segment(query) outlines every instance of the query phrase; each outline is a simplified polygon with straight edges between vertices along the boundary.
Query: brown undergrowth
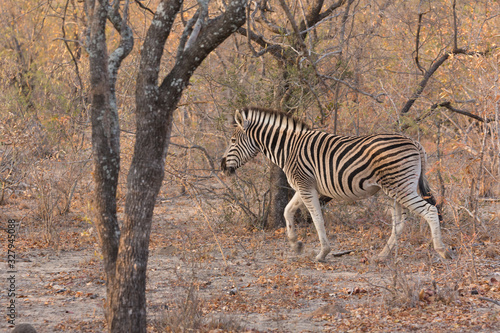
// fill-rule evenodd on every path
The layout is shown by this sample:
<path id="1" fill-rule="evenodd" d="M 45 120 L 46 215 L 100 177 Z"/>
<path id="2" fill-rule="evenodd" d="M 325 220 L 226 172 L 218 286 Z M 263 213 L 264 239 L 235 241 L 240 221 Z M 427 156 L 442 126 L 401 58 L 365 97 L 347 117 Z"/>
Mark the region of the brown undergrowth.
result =
<path id="1" fill-rule="evenodd" d="M 296 255 L 289 249 L 284 230 L 264 231 L 240 220 L 230 219 L 218 209 L 225 202 L 201 191 L 180 195 L 165 188 L 158 199 L 151 238 L 148 268 L 147 299 L 150 332 L 228 332 L 397 331 L 432 330 L 438 332 L 493 332 L 499 329 L 499 306 L 488 300 L 500 300 L 498 253 L 499 247 L 496 220 L 484 220 L 491 233 L 471 234 L 472 224 L 447 222 L 443 231 L 445 242 L 455 249 L 455 259 L 442 261 L 433 250 L 427 225 L 412 216 L 398 243 L 397 251 L 383 264 L 370 261 L 381 249 L 390 234 L 390 205 L 380 197 L 353 205 L 328 205 L 325 209 L 328 234 L 333 246 L 333 253 L 349 250 L 353 252 L 337 257 L 329 255 L 325 264 L 312 261 L 319 246 L 314 227 L 306 222 L 299 224 L 298 234 L 305 244 L 304 254 Z M 105 331 L 103 301 L 105 296 L 104 279 L 97 236 L 89 222 L 86 204 L 78 206 L 58 222 L 58 247 L 39 236 L 46 226 L 36 220 L 36 198 L 15 197 L 8 202 L 9 214 L 20 221 L 17 240 L 19 297 L 19 322 L 30 322 L 41 332 L 100 332 Z M 484 207 L 486 215 L 495 208 Z"/>

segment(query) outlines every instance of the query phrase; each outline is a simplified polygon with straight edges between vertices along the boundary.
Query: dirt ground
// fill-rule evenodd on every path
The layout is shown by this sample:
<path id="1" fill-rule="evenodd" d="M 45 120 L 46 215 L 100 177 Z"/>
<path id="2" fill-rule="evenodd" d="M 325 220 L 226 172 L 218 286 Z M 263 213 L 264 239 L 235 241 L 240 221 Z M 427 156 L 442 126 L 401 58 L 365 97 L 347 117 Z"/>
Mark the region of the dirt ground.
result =
<path id="1" fill-rule="evenodd" d="M 327 229 L 335 252 L 355 250 L 349 254 L 337 257 L 329 255 L 325 264 L 312 261 L 319 245 L 313 226 L 305 224 L 300 226 L 299 233 L 305 244 L 305 253 L 297 256 L 289 249 L 283 229 L 272 232 L 253 230 L 239 223 L 214 219 L 209 207 L 216 207 L 217 203 L 205 198 L 198 201 L 188 196 L 172 197 L 163 196 L 158 200 L 151 237 L 147 291 L 149 332 L 169 331 L 167 326 L 177 331 L 324 332 L 397 332 L 423 331 L 444 332 L 500 332 L 500 306 L 490 300 L 500 301 L 500 263 L 498 238 L 487 237 L 466 240 L 453 225 L 443 231 L 446 242 L 456 248 L 456 259 L 442 261 L 429 245 L 429 230 L 416 226 L 405 232 L 396 256 L 384 263 L 373 263 L 370 259 L 380 250 L 390 233 L 390 227 L 382 224 L 371 225 L 361 218 L 348 224 L 327 225 Z M 9 217 L 22 222 L 17 229 L 15 275 L 16 299 L 16 324 L 31 323 L 39 333 L 58 332 L 104 332 L 103 301 L 105 296 L 104 279 L 95 230 L 83 214 L 73 213 L 57 221 L 51 241 L 47 240 L 41 224 L 25 222 L 33 210 L 33 203 L 12 199 L 8 205 L 1 207 L 2 228 Z M 1 305 L 3 311 L 0 332 L 10 332 L 6 310 L 8 304 L 6 258 L 3 254 Z M 2 231 L 1 250 L 7 252 L 6 232 Z M 332 204 L 326 217 L 337 214 Z M 491 225 L 498 227 L 498 220 L 491 219 Z M 488 208 L 494 211 L 499 207 Z"/>

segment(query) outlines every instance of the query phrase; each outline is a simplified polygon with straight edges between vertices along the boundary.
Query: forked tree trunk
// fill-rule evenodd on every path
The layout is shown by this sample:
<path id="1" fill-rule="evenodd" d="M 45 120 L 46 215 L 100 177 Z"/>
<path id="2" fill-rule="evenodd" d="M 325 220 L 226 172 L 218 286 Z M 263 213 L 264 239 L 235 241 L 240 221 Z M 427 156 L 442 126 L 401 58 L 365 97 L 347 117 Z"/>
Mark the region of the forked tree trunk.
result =
<path id="1" fill-rule="evenodd" d="M 146 332 L 146 274 L 152 217 L 156 199 L 163 180 L 165 163 L 170 137 L 173 113 L 182 94 L 195 70 L 210 53 L 244 23 L 246 0 L 235 0 L 226 5 L 224 13 L 208 20 L 208 2 L 198 1 L 200 8 L 192 22 L 197 22 L 195 27 L 188 24 L 180 39 L 175 65 L 158 86 L 160 66 L 164 48 L 174 21 L 180 10 L 183 0 L 165 0 L 160 2 L 146 36 L 141 54 L 141 60 L 136 89 L 136 139 L 132 161 L 127 180 L 127 193 L 125 205 L 125 217 L 121 231 L 118 225 L 116 213 L 116 193 L 120 163 L 119 125 L 115 89 L 117 72 L 121 62 L 133 46 L 133 40 L 126 21 L 127 5 L 120 7 L 120 1 L 115 1 L 112 8 L 108 1 L 87 0 L 86 9 L 90 24 L 89 45 L 91 84 L 92 141 L 94 156 L 94 177 L 96 184 L 96 222 L 103 253 L 107 288 L 106 317 L 109 332 Z M 119 48 L 108 57 L 105 33 L 108 19 L 122 37 Z"/>

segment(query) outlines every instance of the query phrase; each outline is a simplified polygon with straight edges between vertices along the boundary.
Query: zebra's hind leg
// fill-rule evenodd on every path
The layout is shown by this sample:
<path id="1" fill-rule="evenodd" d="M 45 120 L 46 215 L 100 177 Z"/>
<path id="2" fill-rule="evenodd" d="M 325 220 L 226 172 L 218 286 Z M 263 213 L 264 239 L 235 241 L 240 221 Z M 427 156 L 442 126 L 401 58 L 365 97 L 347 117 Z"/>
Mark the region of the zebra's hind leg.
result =
<path id="1" fill-rule="evenodd" d="M 398 202 L 407 207 L 411 211 L 424 218 L 427 222 L 430 228 L 432 238 L 434 247 L 436 251 L 442 258 L 447 259 L 453 258 L 445 245 L 442 240 L 439 218 L 438 212 L 437 208 L 426 201 L 416 192 L 416 191 L 408 195 L 398 198 Z"/>
<path id="2" fill-rule="evenodd" d="M 286 222 L 286 229 L 288 238 L 292 249 L 297 253 L 301 253 L 303 249 L 303 243 L 297 240 L 297 235 L 295 229 L 294 216 L 298 208 L 302 206 L 303 203 L 299 192 L 296 192 L 292 199 L 290 201 L 285 208 L 284 215 Z"/>
<path id="3" fill-rule="evenodd" d="M 395 206 L 393 210 L 392 219 L 392 232 L 390 237 L 387 243 L 384 248 L 375 260 L 382 261 L 386 259 L 394 247 L 402 231 L 403 231 L 406 220 L 406 213 L 405 209 L 402 205 L 395 201 Z"/>

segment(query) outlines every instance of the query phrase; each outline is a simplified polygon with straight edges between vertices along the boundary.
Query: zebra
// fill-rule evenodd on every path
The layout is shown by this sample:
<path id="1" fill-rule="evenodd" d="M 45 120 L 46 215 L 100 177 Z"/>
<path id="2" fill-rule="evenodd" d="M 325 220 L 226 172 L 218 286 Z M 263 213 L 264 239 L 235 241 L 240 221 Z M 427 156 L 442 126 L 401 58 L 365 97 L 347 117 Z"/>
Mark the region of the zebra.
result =
<path id="1" fill-rule="evenodd" d="M 299 207 L 305 206 L 310 213 L 320 241 L 321 249 L 315 260 L 323 263 L 331 248 L 325 230 L 324 221 L 319 200 L 328 199 L 351 202 L 372 196 L 381 189 L 387 195 L 395 201 L 393 213 L 392 233 L 386 245 L 376 259 L 383 260 L 387 258 L 404 226 L 408 210 L 424 218 L 430 227 L 434 248 L 441 257 L 448 259 L 452 257 L 442 241 L 440 226 L 441 217 L 424 174 L 426 156 L 423 147 L 416 141 L 399 134 L 378 134 L 363 136 L 340 136 L 312 129 L 306 124 L 282 112 L 262 108 L 248 107 L 235 112 L 235 129 L 221 162 L 221 170 L 229 176 L 260 152 L 283 170 L 291 187 L 296 191 L 284 210 L 287 236 L 292 249 L 298 253 L 302 252 L 303 244 L 298 240 L 294 223 L 294 214 Z"/>

